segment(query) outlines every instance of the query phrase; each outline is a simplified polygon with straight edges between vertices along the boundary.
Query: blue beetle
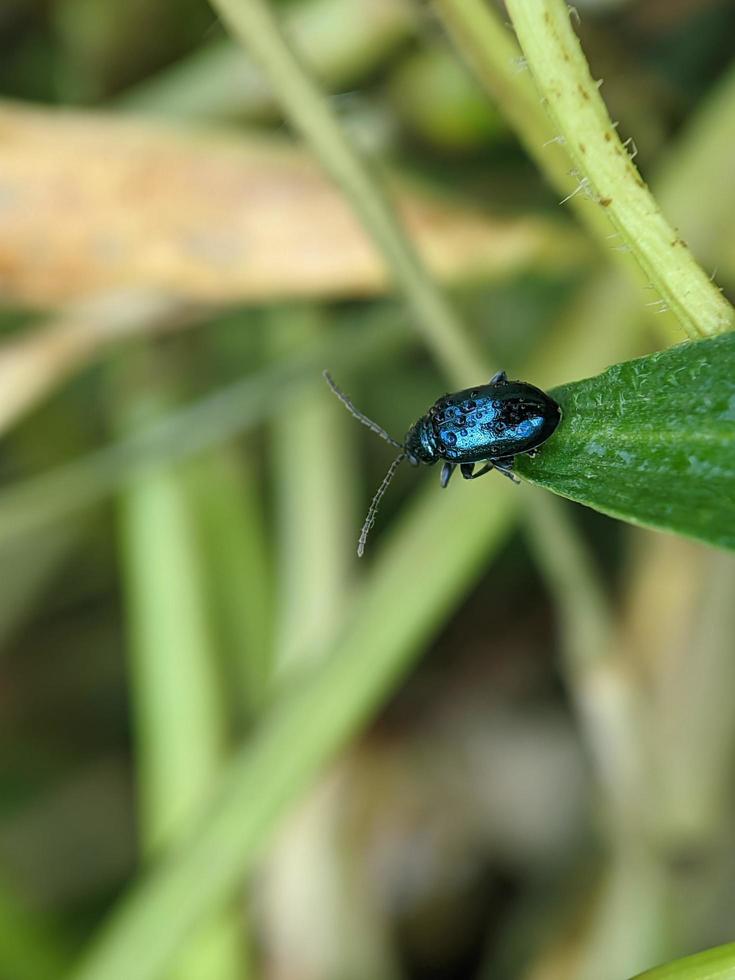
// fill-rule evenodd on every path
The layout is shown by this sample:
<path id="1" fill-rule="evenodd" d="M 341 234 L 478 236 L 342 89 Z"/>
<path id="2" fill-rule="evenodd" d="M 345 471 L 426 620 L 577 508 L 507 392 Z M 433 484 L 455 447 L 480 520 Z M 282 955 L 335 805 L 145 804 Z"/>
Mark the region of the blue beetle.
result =
<path id="1" fill-rule="evenodd" d="M 444 395 L 411 427 L 402 443 L 392 438 L 387 432 L 358 410 L 334 382 L 328 372 L 324 371 L 324 376 L 331 389 L 353 416 L 382 438 L 401 450 L 391 465 L 373 499 L 359 537 L 358 555 L 362 556 L 368 534 L 374 523 L 379 503 L 400 463 L 406 458 L 414 466 L 442 461 L 440 485 L 446 487 L 457 465 L 464 479 L 474 479 L 496 469 L 514 482 L 520 482 L 512 472 L 514 457 L 520 454 L 536 455 L 539 446 L 553 434 L 561 419 L 561 407 L 539 388 L 524 382 L 508 380 L 504 370 L 495 374 L 487 384 Z M 473 469 L 478 462 L 485 464 L 478 470 Z"/>

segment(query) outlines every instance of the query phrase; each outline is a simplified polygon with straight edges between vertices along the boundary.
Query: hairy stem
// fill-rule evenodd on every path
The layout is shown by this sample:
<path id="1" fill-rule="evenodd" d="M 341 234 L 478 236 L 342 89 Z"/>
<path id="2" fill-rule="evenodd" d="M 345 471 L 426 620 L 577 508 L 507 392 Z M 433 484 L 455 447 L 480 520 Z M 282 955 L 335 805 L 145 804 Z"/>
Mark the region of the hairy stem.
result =
<path id="1" fill-rule="evenodd" d="M 563 140 L 576 169 L 577 188 L 606 212 L 623 245 L 631 252 L 668 309 L 674 313 L 686 333 L 693 338 L 711 336 L 735 327 L 735 311 L 693 257 L 682 237 L 668 222 L 633 163 L 629 145 L 622 142 L 610 118 L 570 22 L 570 11 L 564 0 L 507 0 L 507 7 L 522 48 L 556 130 Z"/>

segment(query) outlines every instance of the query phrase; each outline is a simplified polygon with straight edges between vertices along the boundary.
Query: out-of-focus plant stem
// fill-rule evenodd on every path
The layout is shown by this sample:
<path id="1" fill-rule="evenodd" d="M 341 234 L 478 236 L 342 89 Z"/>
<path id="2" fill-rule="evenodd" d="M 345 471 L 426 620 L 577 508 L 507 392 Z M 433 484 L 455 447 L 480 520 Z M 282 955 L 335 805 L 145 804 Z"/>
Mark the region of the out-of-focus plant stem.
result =
<path id="1" fill-rule="evenodd" d="M 141 476 L 126 489 L 121 499 L 120 542 L 129 630 L 130 682 L 137 750 L 136 755 L 140 805 L 140 831 L 144 855 L 150 859 L 182 835 L 192 815 L 207 796 L 222 758 L 224 712 L 217 680 L 216 659 L 207 615 L 204 584 L 184 475 L 170 468 L 161 468 Z M 218 907 L 182 948 L 176 960 L 175 978 L 185 980 L 208 975 L 234 980 L 240 974 L 238 928 L 234 911 Z M 142 412 L 139 395 L 133 417 Z M 142 411 L 155 410 L 151 402 Z"/>
<path id="2" fill-rule="evenodd" d="M 298 399 L 276 414 L 272 426 L 279 538 L 277 544 L 279 593 L 273 681 L 277 690 L 315 657 L 322 656 L 335 634 L 346 609 L 354 570 L 353 552 L 345 546 L 359 524 L 355 506 L 356 491 L 353 430 L 350 419 L 325 386 L 320 373 Z M 325 334 L 326 317 L 305 308 L 273 311 L 269 332 L 278 361 L 295 351 L 307 350 Z"/>
<path id="3" fill-rule="evenodd" d="M 730 796 L 729 774 L 735 749 L 735 717 L 726 704 L 735 684 L 735 659 L 732 655 L 732 638 L 735 634 L 735 557 L 688 541 L 651 535 L 637 551 L 633 575 L 625 576 L 629 600 L 622 626 L 626 651 L 644 665 L 653 694 L 649 699 L 649 721 L 653 739 L 652 743 L 655 796 L 648 823 L 657 842 L 674 860 L 707 847 L 707 842 L 719 838 L 729 814 Z"/>
<path id="4" fill-rule="evenodd" d="M 274 578 L 257 459 L 246 456 L 233 446 L 219 446 L 191 460 L 185 468 L 198 535 L 198 544 L 206 580 L 207 599 L 212 611 L 213 629 L 228 689 L 230 713 L 244 726 L 251 723 L 263 706 L 273 664 L 273 606 Z"/>
<path id="5" fill-rule="evenodd" d="M 625 820 L 626 810 L 640 800 L 641 780 L 645 765 L 638 728 L 640 717 L 634 685 L 618 655 L 613 613 L 606 595 L 606 589 L 587 549 L 568 517 L 569 506 L 547 494 L 537 495 L 533 506 L 524 510 L 524 520 L 531 545 L 548 588 L 553 596 L 560 620 L 566 679 L 575 701 L 588 743 L 594 755 L 597 775 L 614 820 Z"/>
<path id="6" fill-rule="evenodd" d="M 338 91 L 354 87 L 361 77 L 375 70 L 378 64 L 391 56 L 398 45 L 412 34 L 415 27 L 415 12 L 409 2 L 392 0 L 309 0 L 284 7 L 284 28 L 327 86 Z M 244 57 L 241 49 L 229 39 L 206 46 L 125 92 L 116 101 L 121 107 L 139 112 L 185 118 L 208 118 L 241 116 L 260 118 L 277 114 L 278 106 L 258 67 Z"/>
<path id="7" fill-rule="evenodd" d="M 411 307 L 417 329 L 458 386 L 471 383 L 478 373 L 487 373 L 482 353 L 471 339 L 446 298 L 427 273 L 423 262 L 398 220 L 378 180 L 347 134 L 318 86 L 283 36 L 278 22 L 267 0 L 212 0 L 212 4 L 232 31 L 260 63 L 288 118 L 310 144 L 327 170 L 342 189 L 386 260 L 390 272 Z"/>

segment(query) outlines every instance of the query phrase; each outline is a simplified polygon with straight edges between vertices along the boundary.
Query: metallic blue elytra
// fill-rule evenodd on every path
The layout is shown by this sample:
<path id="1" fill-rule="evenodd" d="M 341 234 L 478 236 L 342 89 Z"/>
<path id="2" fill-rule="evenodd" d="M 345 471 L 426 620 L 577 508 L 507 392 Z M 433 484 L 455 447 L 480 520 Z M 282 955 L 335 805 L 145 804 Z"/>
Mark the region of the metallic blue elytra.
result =
<path id="1" fill-rule="evenodd" d="M 431 464 L 441 460 L 454 465 L 502 461 L 503 466 L 494 468 L 508 469 L 513 457 L 521 453 L 532 453 L 553 434 L 562 416 L 558 404 L 541 390 L 525 382 L 508 381 L 504 372 L 500 372 L 488 384 L 442 396 L 408 431 L 404 443 L 407 455 L 422 463 Z"/>
<path id="2" fill-rule="evenodd" d="M 442 487 L 446 487 L 457 465 L 465 479 L 474 479 L 495 468 L 515 482 L 519 482 L 512 472 L 514 456 L 524 453 L 534 456 L 539 448 L 553 433 L 561 420 L 561 409 L 553 399 L 537 387 L 521 381 L 509 381 L 504 371 L 498 372 L 488 384 L 444 395 L 409 430 L 402 444 L 357 409 L 325 371 L 324 375 L 331 388 L 352 414 L 377 434 L 401 450 L 375 495 L 360 535 L 357 554 L 362 555 L 368 533 L 374 522 L 378 505 L 398 466 L 406 457 L 412 465 L 443 463 L 440 481 Z M 478 462 L 485 464 L 478 470 L 473 469 Z"/>

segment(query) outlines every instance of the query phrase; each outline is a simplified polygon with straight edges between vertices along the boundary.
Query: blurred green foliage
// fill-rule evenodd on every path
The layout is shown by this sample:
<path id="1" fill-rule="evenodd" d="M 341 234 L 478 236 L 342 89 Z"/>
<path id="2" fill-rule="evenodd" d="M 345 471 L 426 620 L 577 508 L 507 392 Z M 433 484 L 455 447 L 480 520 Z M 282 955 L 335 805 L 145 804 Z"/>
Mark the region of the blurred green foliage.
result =
<path id="1" fill-rule="evenodd" d="M 55 980 L 80 961 L 84 978 L 410 978 L 612 980 L 732 937 L 733 842 L 733 560 L 703 546 L 621 525 L 601 515 L 489 478 L 439 491 L 435 472 L 402 472 L 383 504 L 364 569 L 352 557 L 361 516 L 386 466 L 386 451 L 330 400 L 319 374 L 328 365 L 359 406 L 397 436 L 447 387 L 446 365 L 433 358 L 395 297 L 198 310 L 194 327 L 126 342 L 91 364 L 4 435 L 0 450 L 0 642 L 4 719 L 0 779 L 0 979 Z M 485 100 L 435 20 L 412 4 L 293 0 L 276 6 L 321 78 L 345 127 L 381 166 L 390 162 L 430 183 L 439 199 L 457 197 L 516 221 L 539 212 L 567 222 L 497 105 Z M 202 0 L 12 2 L 0 9 L 0 93 L 15 99 L 166 117 L 288 138 L 277 103 Z M 735 11 L 728 1 L 580 5 L 582 46 L 605 71 L 605 94 L 628 135 L 646 124 L 644 174 L 656 173 L 673 220 L 731 294 L 735 273 L 732 57 Z M 556 275 L 536 268 L 496 283 L 465 283 L 452 296 L 487 361 L 543 385 L 568 382 L 661 344 L 661 317 L 644 315 L 649 296 L 611 273 L 615 241 L 594 269 Z M 4 342 L 32 333 L 37 310 L 0 310 Z M 722 527 L 732 518 L 732 497 L 719 495 Z"/>

